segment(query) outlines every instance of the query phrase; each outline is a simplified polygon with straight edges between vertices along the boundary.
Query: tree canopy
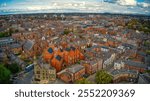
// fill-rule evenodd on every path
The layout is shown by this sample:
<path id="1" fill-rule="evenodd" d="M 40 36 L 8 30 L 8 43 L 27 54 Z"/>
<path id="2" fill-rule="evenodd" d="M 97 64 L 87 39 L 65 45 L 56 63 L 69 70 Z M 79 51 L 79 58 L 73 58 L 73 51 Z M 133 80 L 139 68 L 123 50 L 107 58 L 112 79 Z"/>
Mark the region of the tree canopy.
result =
<path id="1" fill-rule="evenodd" d="M 127 26 L 129 29 L 133 29 L 137 30 L 142 31 L 145 33 L 150 33 L 150 25 L 149 20 L 143 20 L 139 19 L 141 20 L 136 19 L 132 19 L 132 20 L 128 22 Z M 136 27 L 135 28 L 135 26 L 136 26 Z"/>
<path id="2" fill-rule="evenodd" d="M 19 72 L 20 70 L 20 68 L 17 63 L 13 63 L 11 64 L 6 64 L 7 70 L 8 68 L 11 72 L 12 73 L 14 74 Z"/>
<path id="3" fill-rule="evenodd" d="M 69 30 L 65 29 L 64 32 L 65 35 L 69 34 L 71 32 Z"/>
<path id="4" fill-rule="evenodd" d="M 101 71 L 97 71 L 95 78 L 96 83 L 99 84 L 108 84 L 112 82 L 113 80 L 112 76 L 109 74 L 104 70 L 99 70 Z"/>
<path id="5" fill-rule="evenodd" d="M 76 81 L 76 84 L 91 84 L 91 82 L 84 78 L 81 79 Z"/>
<path id="6" fill-rule="evenodd" d="M 1 84 L 5 84 L 10 83 L 10 78 L 11 72 L 2 64 L 0 64 L 0 82 Z"/>

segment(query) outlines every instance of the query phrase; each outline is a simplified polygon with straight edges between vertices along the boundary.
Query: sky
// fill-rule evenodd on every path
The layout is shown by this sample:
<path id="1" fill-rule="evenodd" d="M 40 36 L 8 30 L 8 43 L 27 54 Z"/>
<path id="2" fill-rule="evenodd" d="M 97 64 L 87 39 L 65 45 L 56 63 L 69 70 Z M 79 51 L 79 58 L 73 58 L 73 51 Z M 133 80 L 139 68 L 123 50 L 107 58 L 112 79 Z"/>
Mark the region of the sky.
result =
<path id="1" fill-rule="evenodd" d="M 0 0 L 0 15 L 3 14 L 9 14 L 28 13 L 62 13 L 72 12 L 89 13 L 112 13 L 131 14 L 139 14 L 150 15 L 150 0 Z"/>

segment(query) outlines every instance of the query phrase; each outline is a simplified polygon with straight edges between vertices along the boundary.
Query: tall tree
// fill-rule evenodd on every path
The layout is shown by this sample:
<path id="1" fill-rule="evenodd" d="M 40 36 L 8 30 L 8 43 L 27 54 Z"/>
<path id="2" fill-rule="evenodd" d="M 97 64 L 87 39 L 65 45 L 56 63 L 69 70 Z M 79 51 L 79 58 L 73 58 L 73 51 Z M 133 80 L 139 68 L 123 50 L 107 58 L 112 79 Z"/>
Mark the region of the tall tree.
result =
<path id="1" fill-rule="evenodd" d="M 109 74 L 104 70 L 99 70 L 101 71 L 97 71 L 95 78 L 96 83 L 99 84 L 108 84 L 112 82 L 113 80 L 112 76 Z"/>
<path id="2" fill-rule="evenodd" d="M 10 83 L 10 78 L 11 72 L 2 64 L 0 64 L 0 82 L 1 84 L 5 84 Z"/>
<path id="3" fill-rule="evenodd" d="M 13 63 L 11 64 L 6 64 L 7 70 L 8 68 L 11 72 L 12 73 L 14 74 L 19 72 L 20 70 L 20 68 L 17 63 Z"/>

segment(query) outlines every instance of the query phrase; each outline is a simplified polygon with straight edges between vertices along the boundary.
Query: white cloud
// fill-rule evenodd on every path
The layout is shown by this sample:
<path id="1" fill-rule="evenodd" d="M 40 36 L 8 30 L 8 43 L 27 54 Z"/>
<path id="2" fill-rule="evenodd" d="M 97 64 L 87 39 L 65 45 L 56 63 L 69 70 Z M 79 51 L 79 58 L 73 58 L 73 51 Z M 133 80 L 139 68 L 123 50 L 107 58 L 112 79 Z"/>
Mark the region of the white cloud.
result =
<path id="1" fill-rule="evenodd" d="M 61 2 L 60 0 L 46 0 L 43 2 L 40 1 L 42 0 L 28 0 L 30 1 L 19 2 L 15 4 L 4 7 L 0 7 L 0 13 L 3 10 L 7 11 L 11 10 L 21 11 L 32 12 L 95 12 L 102 13 L 106 12 L 113 13 L 128 13 L 145 14 L 149 14 L 150 16 L 150 11 L 148 7 L 150 7 L 148 3 L 140 3 L 135 0 L 114 0 L 114 2 L 100 2 L 97 0 L 78 0 L 65 0 Z M 103 1 L 105 0 L 100 0 Z"/>
<path id="2" fill-rule="evenodd" d="M 136 6 L 137 5 L 137 1 L 135 0 L 119 0 L 116 2 L 120 5 L 131 6 Z"/>
<path id="3" fill-rule="evenodd" d="M 141 3 L 138 3 L 139 6 L 148 8 L 149 6 L 150 8 L 150 4 L 148 3 L 143 3 L 145 2 Z"/>

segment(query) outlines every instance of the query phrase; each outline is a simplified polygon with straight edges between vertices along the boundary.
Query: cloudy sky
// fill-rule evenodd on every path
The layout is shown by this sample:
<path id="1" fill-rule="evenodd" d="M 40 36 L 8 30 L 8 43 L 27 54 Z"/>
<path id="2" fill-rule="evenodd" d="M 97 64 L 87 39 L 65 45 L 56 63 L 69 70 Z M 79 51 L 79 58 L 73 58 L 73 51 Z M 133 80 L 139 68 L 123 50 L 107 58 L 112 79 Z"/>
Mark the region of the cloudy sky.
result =
<path id="1" fill-rule="evenodd" d="M 17 13 L 30 13 L 37 12 L 35 13 L 49 12 L 53 13 L 58 12 L 79 12 L 100 13 L 106 13 L 104 12 L 111 13 L 120 13 L 137 14 L 141 14 L 150 15 L 150 0 L 0 0 L 0 14 Z"/>

